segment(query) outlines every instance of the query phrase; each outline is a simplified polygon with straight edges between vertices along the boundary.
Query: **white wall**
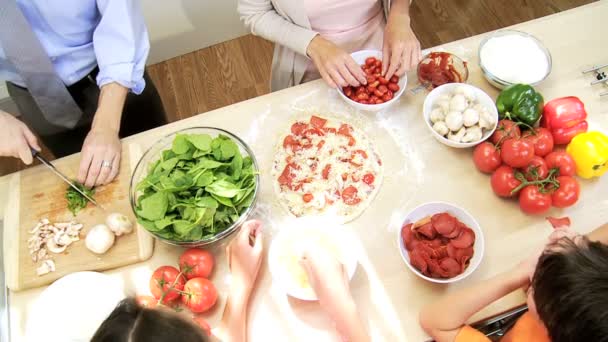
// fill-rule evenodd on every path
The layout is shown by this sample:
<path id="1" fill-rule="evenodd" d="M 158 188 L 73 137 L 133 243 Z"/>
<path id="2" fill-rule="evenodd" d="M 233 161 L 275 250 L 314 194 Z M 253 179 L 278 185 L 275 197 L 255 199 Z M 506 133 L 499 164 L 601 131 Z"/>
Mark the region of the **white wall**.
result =
<path id="1" fill-rule="evenodd" d="M 237 0 L 141 0 L 142 7 L 148 28 L 151 42 L 151 51 L 147 64 L 152 64 L 212 45 L 238 37 L 247 33 L 238 16 L 237 9 Z"/>

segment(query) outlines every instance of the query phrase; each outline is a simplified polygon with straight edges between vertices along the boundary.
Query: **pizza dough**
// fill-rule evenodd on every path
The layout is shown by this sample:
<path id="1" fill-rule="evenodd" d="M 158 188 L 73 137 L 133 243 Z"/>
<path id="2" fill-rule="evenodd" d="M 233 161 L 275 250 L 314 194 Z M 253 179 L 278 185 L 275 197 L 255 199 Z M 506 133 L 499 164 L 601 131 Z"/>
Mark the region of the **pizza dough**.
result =
<path id="1" fill-rule="evenodd" d="M 307 216 L 323 216 L 335 222 L 346 223 L 356 218 L 368 207 L 380 188 L 382 181 L 382 163 L 371 142 L 362 132 L 346 123 L 313 115 L 309 120 L 297 121 L 291 125 L 290 133 L 282 137 L 276 152 L 271 172 L 276 195 L 280 204 L 296 217 Z"/>

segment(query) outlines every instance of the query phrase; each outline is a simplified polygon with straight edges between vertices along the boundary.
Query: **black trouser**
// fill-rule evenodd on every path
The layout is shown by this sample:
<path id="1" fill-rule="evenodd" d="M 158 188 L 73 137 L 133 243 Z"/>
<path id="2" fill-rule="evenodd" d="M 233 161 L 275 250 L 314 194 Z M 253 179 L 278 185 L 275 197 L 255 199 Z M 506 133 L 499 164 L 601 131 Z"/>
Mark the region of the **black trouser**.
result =
<path id="1" fill-rule="evenodd" d="M 98 71 L 96 67 L 88 76 L 67 88 L 78 105 L 83 111 L 83 116 L 75 128 L 69 129 L 51 124 L 43 116 L 35 101 L 26 88 L 20 87 L 7 81 L 8 92 L 20 111 L 22 120 L 35 132 L 56 157 L 66 156 L 80 151 L 84 140 L 90 129 L 93 117 L 96 111 L 100 91 L 95 81 Z M 129 93 L 124 106 L 120 130 L 120 138 L 128 136 L 166 124 L 167 120 L 161 99 L 153 83 L 148 74 L 144 72 L 144 79 L 146 83 L 144 91 L 139 95 Z"/>

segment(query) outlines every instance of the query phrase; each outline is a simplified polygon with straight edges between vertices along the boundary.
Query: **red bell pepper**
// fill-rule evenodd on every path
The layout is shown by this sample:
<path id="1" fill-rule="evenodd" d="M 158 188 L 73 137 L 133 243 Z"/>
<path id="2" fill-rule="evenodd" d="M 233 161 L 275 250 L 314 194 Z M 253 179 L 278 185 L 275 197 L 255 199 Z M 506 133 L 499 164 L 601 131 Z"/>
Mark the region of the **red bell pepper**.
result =
<path id="1" fill-rule="evenodd" d="M 544 112 L 541 121 L 541 126 L 549 129 L 553 136 L 555 144 L 560 145 L 569 143 L 573 137 L 588 130 L 587 115 L 583 102 L 577 97 L 571 96 L 554 99 L 546 103 L 544 107 Z"/>

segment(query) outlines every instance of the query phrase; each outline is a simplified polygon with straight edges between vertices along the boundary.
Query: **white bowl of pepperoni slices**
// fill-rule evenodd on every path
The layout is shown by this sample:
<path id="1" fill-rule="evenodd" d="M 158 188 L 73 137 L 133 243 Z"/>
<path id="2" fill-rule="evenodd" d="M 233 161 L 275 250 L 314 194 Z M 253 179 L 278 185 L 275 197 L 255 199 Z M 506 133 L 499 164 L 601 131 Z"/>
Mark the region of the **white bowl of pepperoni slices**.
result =
<path id="1" fill-rule="evenodd" d="M 399 77 L 395 75 L 389 79 L 385 79 L 381 74 L 382 64 L 382 52 L 375 50 L 362 50 L 351 53 L 351 56 L 357 64 L 361 66 L 367 76 L 367 84 L 357 87 L 350 87 L 338 88 L 337 90 L 341 97 L 350 105 L 358 109 L 368 111 L 379 111 L 389 107 L 403 94 L 407 84 L 407 75 Z"/>
<path id="2" fill-rule="evenodd" d="M 431 202 L 419 206 L 408 213 L 398 233 L 398 243 L 401 255 L 408 268 L 417 275 L 426 280 L 437 283 L 451 283 L 459 281 L 467 277 L 474 272 L 481 262 L 484 252 L 484 240 L 482 231 L 478 223 L 468 212 L 461 208 L 445 202 Z"/>

